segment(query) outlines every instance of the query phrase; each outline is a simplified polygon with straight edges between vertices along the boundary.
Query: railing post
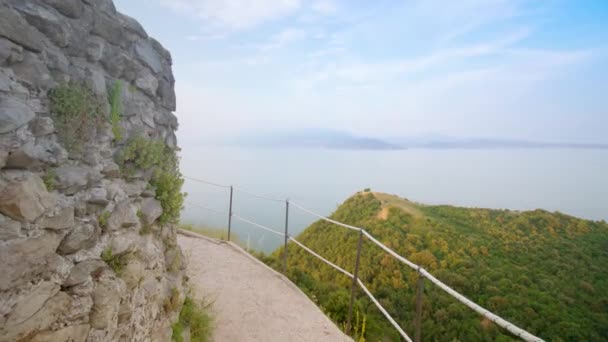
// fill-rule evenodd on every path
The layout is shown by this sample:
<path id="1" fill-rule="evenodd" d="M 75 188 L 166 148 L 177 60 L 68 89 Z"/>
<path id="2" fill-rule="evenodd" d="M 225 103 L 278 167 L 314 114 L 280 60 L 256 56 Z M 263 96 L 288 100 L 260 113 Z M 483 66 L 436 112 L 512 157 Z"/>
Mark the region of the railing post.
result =
<path id="1" fill-rule="evenodd" d="M 285 233 L 284 240 L 283 262 L 283 274 L 287 275 L 287 263 L 288 245 L 288 241 L 289 237 L 288 233 L 289 207 L 289 200 L 286 200 L 285 215 L 285 228 L 284 235 Z"/>
<path id="2" fill-rule="evenodd" d="M 421 342 L 421 335 L 422 313 L 422 306 L 423 294 L 424 278 L 421 273 L 419 267 L 418 272 L 417 288 L 416 303 L 416 308 L 415 331 L 415 342 Z"/>
<path id="3" fill-rule="evenodd" d="M 231 229 L 232 215 L 233 213 L 232 209 L 233 205 L 233 188 L 234 187 L 230 186 L 229 209 L 228 216 L 228 233 L 227 240 L 230 241 L 231 237 Z"/>
<path id="4" fill-rule="evenodd" d="M 360 260 L 360 256 L 362 245 L 363 234 L 363 230 L 361 228 L 359 231 L 359 236 L 358 240 L 356 258 L 355 267 L 353 275 L 353 280 L 351 288 L 351 295 L 350 299 L 348 315 L 347 324 L 347 329 L 346 333 L 349 333 L 352 327 L 351 323 L 352 321 L 352 314 L 354 302 L 355 293 L 357 285 L 358 276 L 358 272 Z"/>

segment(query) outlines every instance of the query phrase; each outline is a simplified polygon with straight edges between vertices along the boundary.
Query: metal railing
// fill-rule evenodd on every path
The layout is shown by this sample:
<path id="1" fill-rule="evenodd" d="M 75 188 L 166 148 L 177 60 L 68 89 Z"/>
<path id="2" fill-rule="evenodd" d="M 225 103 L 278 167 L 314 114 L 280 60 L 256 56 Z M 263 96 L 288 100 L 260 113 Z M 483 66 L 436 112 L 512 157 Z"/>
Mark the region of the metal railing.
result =
<path id="1" fill-rule="evenodd" d="M 240 221 L 272 233 L 284 237 L 283 262 L 283 273 L 287 274 L 288 241 L 292 242 L 300 247 L 310 254 L 341 273 L 352 279 L 351 291 L 347 321 L 347 331 L 351 331 L 352 313 L 357 286 L 360 287 L 390 323 L 407 342 L 414 342 L 404 330 L 386 310 L 358 277 L 359 272 L 360 260 L 363 239 L 366 238 L 392 256 L 418 273 L 416 296 L 416 314 L 414 322 L 414 341 L 419 342 L 421 338 L 422 308 L 422 299 L 424 290 L 424 279 L 426 279 L 463 304 L 521 339 L 530 342 L 545 342 L 540 338 L 493 313 L 477 304 L 439 280 L 421 266 L 410 261 L 382 243 L 364 229 L 337 221 L 317 213 L 295 202 L 257 194 L 229 185 L 225 185 L 185 176 L 184 178 L 204 184 L 222 188 L 229 189 L 229 212 L 211 208 L 206 206 L 187 201 L 187 204 L 219 214 L 227 215 L 228 223 L 228 240 L 230 240 L 233 218 Z M 353 274 L 325 258 L 289 235 L 289 211 L 290 205 L 321 220 L 358 232 L 358 239 L 355 264 Z M 256 198 L 277 202 L 285 202 L 285 222 L 283 233 L 233 213 L 233 200 L 235 191 L 245 193 Z"/>

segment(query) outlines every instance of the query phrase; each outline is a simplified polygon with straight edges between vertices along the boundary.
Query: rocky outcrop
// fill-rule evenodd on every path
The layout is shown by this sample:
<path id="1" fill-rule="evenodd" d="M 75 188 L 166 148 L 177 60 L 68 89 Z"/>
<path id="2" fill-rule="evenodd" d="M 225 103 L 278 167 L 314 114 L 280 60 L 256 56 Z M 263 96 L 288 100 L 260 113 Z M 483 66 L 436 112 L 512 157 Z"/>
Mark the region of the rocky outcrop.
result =
<path id="1" fill-rule="evenodd" d="M 117 158 L 134 137 L 143 137 L 162 142 L 171 149 L 176 149 L 177 120 L 173 112 L 176 106 L 170 54 L 133 19 L 117 12 L 111 0 L 0 0 L 0 261 L 0 341 L 166 341 L 171 335 L 171 324 L 177 317 L 176 309 L 167 310 L 167 303 L 184 296 L 183 256 L 176 243 L 176 228 L 163 217 L 163 202 L 157 199 L 149 170 L 137 170 L 126 175 Z M 86 117 L 59 117 L 58 110 L 65 98 L 53 98 L 56 90 L 72 84 L 85 90 L 71 107 L 86 108 Z"/>

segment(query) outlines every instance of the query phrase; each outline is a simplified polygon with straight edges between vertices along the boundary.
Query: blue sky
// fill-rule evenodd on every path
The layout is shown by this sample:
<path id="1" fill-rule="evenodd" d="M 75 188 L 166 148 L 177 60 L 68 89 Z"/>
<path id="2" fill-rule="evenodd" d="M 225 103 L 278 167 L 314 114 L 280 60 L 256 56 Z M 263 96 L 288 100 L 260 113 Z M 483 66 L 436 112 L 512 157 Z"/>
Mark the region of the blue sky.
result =
<path id="1" fill-rule="evenodd" d="M 323 0 L 114 0 L 120 11 L 139 20 L 148 32 L 172 52 L 178 101 L 179 135 L 181 144 L 258 130 L 306 127 L 331 128 L 369 136 L 421 136 L 438 134 L 459 137 L 495 137 L 545 141 L 608 142 L 608 1 L 602 0 L 460 0 L 367 1 Z"/>

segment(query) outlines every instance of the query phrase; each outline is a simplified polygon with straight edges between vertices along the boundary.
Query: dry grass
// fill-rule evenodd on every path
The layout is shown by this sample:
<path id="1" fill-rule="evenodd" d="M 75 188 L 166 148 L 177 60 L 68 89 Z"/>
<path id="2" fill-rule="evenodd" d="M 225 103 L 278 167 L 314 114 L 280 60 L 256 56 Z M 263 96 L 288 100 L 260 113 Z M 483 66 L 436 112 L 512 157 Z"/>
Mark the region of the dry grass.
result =
<path id="1" fill-rule="evenodd" d="M 372 192 L 375 197 L 382 202 L 382 208 L 378 215 L 378 217 L 382 219 L 386 219 L 388 214 L 388 208 L 395 207 L 403 210 L 407 213 L 411 215 L 416 218 L 421 218 L 423 215 L 418 208 L 420 204 L 415 203 L 403 198 L 397 197 L 399 196 L 384 193 L 376 192 Z"/>

